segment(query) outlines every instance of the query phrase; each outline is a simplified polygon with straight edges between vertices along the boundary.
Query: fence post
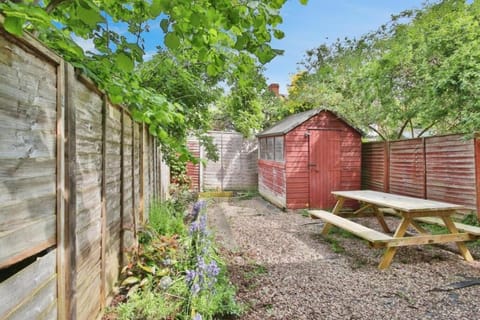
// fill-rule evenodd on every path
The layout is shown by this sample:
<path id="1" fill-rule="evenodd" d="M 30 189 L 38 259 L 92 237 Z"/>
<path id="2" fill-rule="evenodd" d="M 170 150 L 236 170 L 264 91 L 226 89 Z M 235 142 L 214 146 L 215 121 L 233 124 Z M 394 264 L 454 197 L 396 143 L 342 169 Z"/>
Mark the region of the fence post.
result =
<path id="1" fill-rule="evenodd" d="M 384 182 L 383 180 L 384 188 L 384 192 L 389 192 L 390 190 L 390 141 L 386 140 L 384 144 Z"/>
<path id="2" fill-rule="evenodd" d="M 140 192 L 139 201 L 140 201 L 139 208 L 139 218 L 142 224 L 143 223 L 145 222 L 144 215 L 145 202 L 144 195 L 144 185 L 145 181 L 144 176 L 144 149 L 145 129 L 145 125 L 143 122 L 140 128 L 141 130 L 140 142 L 139 151 L 140 155 L 139 160 L 140 164 L 139 173 Z"/>
<path id="3" fill-rule="evenodd" d="M 107 124 L 107 110 L 108 106 L 106 94 L 102 94 L 102 147 L 101 180 L 101 258 L 101 278 L 100 293 L 101 305 L 102 309 L 105 307 L 107 294 L 105 289 L 106 273 L 106 228 L 107 230 L 106 221 L 106 153 L 106 146 Z"/>
<path id="4" fill-rule="evenodd" d="M 427 157 L 426 142 L 426 138 L 422 138 L 423 154 L 423 177 L 424 175 L 423 184 L 423 198 L 426 199 L 427 199 Z"/>
<path id="5" fill-rule="evenodd" d="M 64 222 L 61 228 L 59 236 L 63 237 L 62 243 L 58 243 L 58 247 L 62 247 L 63 253 L 63 258 L 62 265 L 59 265 L 64 281 L 64 306 L 63 316 L 67 319 L 76 319 L 76 309 L 77 305 L 76 296 L 76 177 L 75 173 L 76 161 L 76 109 L 72 94 L 73 86 L 75 80 L 73 67 L 66 63 L 64 72 L 65 80 L 65 131 L 66 135 L 65 152 L 65 211 Z"/>
<path id="6" fill-rule="evenodd" d="M 121 137 L 120 152 L 121 156 L 120 163 L 120 260 L 120 270 L 124 264 L 124 251 L 125 247 L 124 234 L 125 236 L 124 228 L 125 228 L 124 224 L 125 206 L 124 204 L 125 200 L 124 189 L 125 185 L 124 181 L 125 169 L 125 150 L 124 146 L 125 142 L 125 112 L 124 108 L 121 108 Z"/>
<path id="7" fill-rule="evenodd" d="M 131 197 L 132 195 L 132 206 L 133 232 L 134 244 L 135 246 L 137 236 L 136 219 L 136 211 L 135 190 L 135 137 L 135 122 L 132 116 L 131 120 L 132 126 L 132 151 L 131 162 L 132 192 Z"/>
<path id="8" fill-rule="evenodd" d="M 57 113 L 56 142 L 57 146 L 56 153 L 56 194 L 57 234 L 57 319 L 67 319 L 66 276 L 65 262 L 66 256 L 66 250 L 65 242 L 66 236 L 64 228 L 66 219 L 65 217 L 66 213 L 65 208 L 66 201 L 65 200 L 66 193 L 65 192 L 65 135 L 65 87 L 66 83 L 65 72 L 65 63 L 62 59 L 60 63 L 57 67 Z"/>

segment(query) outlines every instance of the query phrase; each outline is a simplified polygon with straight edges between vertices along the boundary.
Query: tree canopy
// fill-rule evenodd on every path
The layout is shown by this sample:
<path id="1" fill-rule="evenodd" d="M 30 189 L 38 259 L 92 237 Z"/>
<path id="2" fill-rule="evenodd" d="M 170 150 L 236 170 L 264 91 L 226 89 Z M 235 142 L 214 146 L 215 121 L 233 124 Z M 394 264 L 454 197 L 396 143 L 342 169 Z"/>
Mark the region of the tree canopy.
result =
<path id="1" fill-rule="evenodd" d="M 286 0 L 249 1 L 245 0 L 179 0 L 175 1 L 161 0 L 98 1 L 94 0 L 25 0 L 21 1 L 0 1 L 0 10 L 5 17 L 3 26 L 9 32 L 19 36 L 25 30 L 31 31 L 42 41 L 76 67 L 81 69 L 97 83 L 106 92 L 113 103 L 122 103 L 129 106 L 137 120 L 147 123 L 152 134 L 158 137 L 167 153 L 180 156 L 183 160 L 190 159 L 185 142 L 186 136 L 192 129 L 201 132 L 205 130 L 209 121 L 206 105 L 217 95 L 215 85 L 222 81 L 233 84 L 236 88 L 249 86 L 250 71 L 268 62 L 282 52 L 271 47 L 270 43 L 273 38 L 281 39 L 284 35 L 278 27 L 282 20 L 279 12 Z M 150 62 L 143 66 L 143 57 L 145 53 L 145 34 L 154 29 L 158 30 L 161 53 Z M 74 41 L 83 38 L 93 42 L 95 50 L 86 52 Z M 173 72 L 178 78 L 168 77 L 168 72 Z M 234 108 L 243 106 L 234 103 Z M 307 0 L 300 0 L 304 5 Z"/>
<path id="2" fill-rule="evenodd" d="M 461 0 L 445 0 L 439 2 L 426 4 L 422 9 L 404 12 L 392 17 L 391 21 L 374 32 L 365 35 L 358 39 L 339 40 L 330 46 L 325 44 L 307 52 L 303 62 L 304 72 L 299 73 L 290 91 L 290 100 L 285 107 L 292 112 L 322 105 L 339 111 L 353 123 L 367 131 L 374 131 L 383 139 L 399 139 L 407 132 L 409 136 L 422 136 L 427 132 L 431 133 L 474 132 L 480 128 L 480 107 L 478 97 L 480 86 L 480 35 L 479 31 L 480 3 Z"/>

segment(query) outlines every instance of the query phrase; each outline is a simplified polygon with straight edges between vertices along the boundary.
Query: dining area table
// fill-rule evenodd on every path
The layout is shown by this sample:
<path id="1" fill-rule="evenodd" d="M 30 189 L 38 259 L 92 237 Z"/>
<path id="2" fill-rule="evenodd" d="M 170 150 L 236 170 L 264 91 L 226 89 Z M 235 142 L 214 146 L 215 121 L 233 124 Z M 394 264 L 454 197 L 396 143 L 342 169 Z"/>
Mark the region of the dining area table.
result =
<path id="1" fill-rule="evenodd" d="M 336 203 L 331 212 L 323 210 L 309 210 L 310 216 L 315 219 L 322 219 L 324 223 L 321 233 L 326 236 L 333 225 L 348 231 L 360 238 L 367 240 L 371 246 L 376 247 L 386 248 L 378 267 L 380 269 L 385 269 L 389 267 L 397 251 L 398 247 L 416 245 L 425 245 L 454 242 L 463 258 L 467 261 L 474 260 L 464 241 L 475 240 L 480 234 L 480 227 L 470 227 L 465 231 L 458 228 L 459 224 L 455 222 L 452 217 L 460 210 L 465 210 L 464 206 L 446 202 L 419 198 L 370 190 L 349 190 L 347 191 L 331 191 L 336 199 Z M 382 231 L 367 227 L 360 223 L 351 220 L 350 218 L 375 217 Z M 431 222 L 444 226 L 447 231 L 443 234 L 431 234 L 420 221 Z M 391 230 L 385 219 L 384 212 L 388 211 L 400 218 L 395 230 Z M 344 206 L 347 201 L 354 201 L 360 204 L 354 212 L 345 213 Z M 409 232 L 408 228 L 412 228 L 415 232 Z"/>

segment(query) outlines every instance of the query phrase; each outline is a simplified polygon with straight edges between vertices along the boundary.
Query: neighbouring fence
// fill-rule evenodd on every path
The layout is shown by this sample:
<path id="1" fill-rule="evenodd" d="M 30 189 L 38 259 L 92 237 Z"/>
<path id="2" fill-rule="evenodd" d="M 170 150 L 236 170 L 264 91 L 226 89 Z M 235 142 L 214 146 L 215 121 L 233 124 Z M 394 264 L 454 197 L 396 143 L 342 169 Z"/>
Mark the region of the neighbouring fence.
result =
<path id="1" fill-rule="evenodd" d="M 226 132 L 212 131 L 208 133 L 213 139 L 213 143 L 217 146 L 219 155 L 219 160 L 215 162 L 208 160 L 205 166 L 199 164 L 195 165 L 191 163 L 187 165 L 187 174 L 191 180 L 191 189 L 199 191 L 214 190 L 224 190 L 235 191 L 256 189 L 258 185 L 258 172 L 257 168 L 258 146 L 256 139 L 247 139 L 237 132 Z M 199 145 L 198 139 L 190 138 L 188 142 L 189 150 L 195 155 L 204 158 L 204 150 Z"/>
<path id="2" fill-rule="evenodd" d="M 362 188 L 411 196 L 434 200 L 450 202 L 463 205 L 469 209 L 480 213 L 480 138 L 464 139 L 463 135 L 448 135 L 432 137 L 385 142 L 367 142 L 362 145 Z"/>
<path id="3" fill-rule="evenodd" d="M 159 147 L 144 125 L 134 122 L 126 109 L 109 103 L 108 99 L 91 82 L 30 36 L 19 39 L 8 34 L 0 29 L 0 319 L 95 319 L 105 305 L 125 260 L 124 250 L 135 245 L 138 225 L 147 219 L 148 205 L 153 198 L 166 199 L 168 189 L 169 169 L 162 160 Z"/>

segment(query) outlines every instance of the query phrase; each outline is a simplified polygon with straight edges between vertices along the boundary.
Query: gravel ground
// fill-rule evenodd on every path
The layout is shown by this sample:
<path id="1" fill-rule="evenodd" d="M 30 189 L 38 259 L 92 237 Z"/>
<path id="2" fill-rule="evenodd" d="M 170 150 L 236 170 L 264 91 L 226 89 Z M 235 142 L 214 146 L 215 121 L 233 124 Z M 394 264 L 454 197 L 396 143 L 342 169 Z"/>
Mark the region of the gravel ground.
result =
<path id="1" fill-rule="evenodd" d="M 217 240 L 224 246 L 223 253 L 226 257 L 232 280 L 238 287 L 238 299 L 249 307 L 242 319 L 480 319 L 480 284 L 452 290 L 452 283 L 468 280 L 480 280 L 480 262 L 467 263 L 457 254 L 454 245 L 400 247 L 390 267 L 384 271 L 376 269 L 384 250 L 370 248 L 365 241 L 334 231 L 327 239 L 319 235 L 322 224 L 301 215 L 301 211 L 295 212 L 283 212 L 259 198 L 247 200 L 231 200 L 227 202 L 213 201 L 208 210 L 210 224 L 216 232 Z M 480 244 L 469 245 L 475 259 L 480 259 Z M 387 216 L 387 223 L 394 229 L 399 220 Z M 372 218 L 363 223 L 380 230 Z"/>

